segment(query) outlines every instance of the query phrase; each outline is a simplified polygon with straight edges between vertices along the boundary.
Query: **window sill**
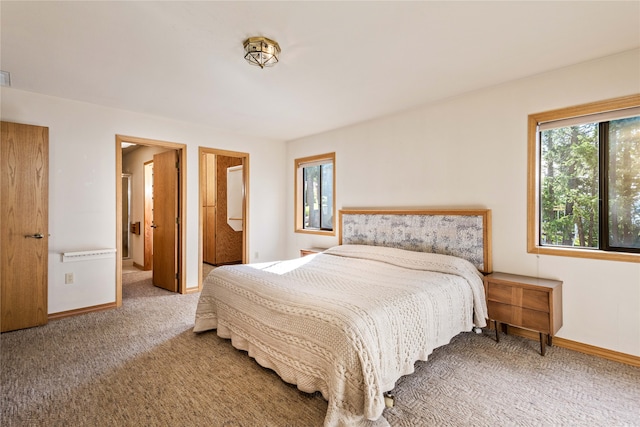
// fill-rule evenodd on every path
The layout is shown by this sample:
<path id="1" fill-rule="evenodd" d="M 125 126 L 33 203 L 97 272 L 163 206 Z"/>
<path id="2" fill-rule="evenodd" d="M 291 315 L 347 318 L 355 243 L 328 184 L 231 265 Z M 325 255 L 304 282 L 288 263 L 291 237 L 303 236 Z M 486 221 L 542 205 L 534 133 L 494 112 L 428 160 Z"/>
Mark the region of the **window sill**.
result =
<path id="1" fill-rule="evenodd" d="M 299 229 L 294 230 L 296 233 L 311 234 L 318 235 L 331 236 L 335 236 L 336 232 L 335 231 L 317 230 Z"/>
<path id="2" fill-rule="evenodd" d="M 621 252 L 614 252 L 598 250 L 582 249 L 560 248 L 556 248 L 545 246 L 534 246 L 528 248 L 528 253 L 545 255 L 562 256 L 579 258 L 596 259 L 612 261 L 616 261 L 640 263 L 640 254 Z"/>

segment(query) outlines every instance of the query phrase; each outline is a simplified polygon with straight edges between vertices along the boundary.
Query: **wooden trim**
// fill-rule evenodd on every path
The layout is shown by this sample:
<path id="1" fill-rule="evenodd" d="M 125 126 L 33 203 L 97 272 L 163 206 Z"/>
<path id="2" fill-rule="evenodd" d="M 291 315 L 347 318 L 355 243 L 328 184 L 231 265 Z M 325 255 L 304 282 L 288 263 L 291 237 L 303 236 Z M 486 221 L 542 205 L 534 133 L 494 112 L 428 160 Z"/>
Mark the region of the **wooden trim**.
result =
<path id="1" fill-rule="evenodd" d="M 342 244 L 343 238 L 343 234 L 342 219 L 343 215 L 365 214 L 366 215 L 449 215 L 472 216 L 481 216 L 483 219 L 483 252 L 484 266 L 483 273 L 492 273 L 491 214 L 491 209 L 485 209 L 442 208 L 438 209 L 384 209 L 362 208 L 349 208 L 339 210 L 339 235 L 338 244 Z"/>
<path id="2" fill-rule="evenodd" d="M 179 273 L 178 293 L 185 294 L 187 290 L 186 281 L 186 256 L 187 234 L 186 230 L 187 216 L 187 212 L 186 208 L 187 204 L 187 165 L 186 144 L 175 144 L 177 150 L 179 145 L 178 159 L 180 167 L 179 175 L 180 195 L 180 245 L 178 248 L 178 261 Z"/>
<path id="3" fill-rule="evenodd" d="M 56 320 L 68 317 L 79 315 L 116 308 L 118 307 L 116 303 L 112 302 L 113 303 L 109 303 L 76 309 L 62 312 L 52 313 L 48 315 L 49 320 Z"/>
<path id="4" fill-rule="evenodd" d="M 575 249 L 560 247 L 556 248 L 544 246 L 535 246 L 527 252 L 536 254 L 547 255 L 562 256 L 578 258 L 597 259 L 613 261 L 618 261 L 640 263 L 640 254 L 634 253 L 611 252 L 593 249 Z"/>
<path id="5" fill-rule="evenodd" d="M 186 258 L 185 254 L 186 246 L 186 210 L 187 202 L 186 198 L 187 190 L 187 182 L 186 144 L 143 138 L 116 134 L 115 142 L 116 154 L 116 247 L 116 306 L 120 307 L 122 303 L 122 246 L 120 237 L 122 234 L 122 218 L 121 214 L 122 206 L 121 200 L 122 194 L 122 189 L 120 184 L 122 172 L 122 142 L 130 142 L 135 144 L 147 146 L 162 147 L 178 151 L 178 157 L 180 165 L 180 181 L 179 185 L 180 209 L 180 236 L 178 252 L 178 272 L 179 276 L 178 289 L 178 293 L 186 293 Z"/>
<path id="6" fill-rule="evenodd" d="M 553 341 L 558 346 L 586 354 L 595 356 L 618 362 L 637 367 L 640 367 L 640 357 L 627 354 L 590 345 L 569 340 L 557 337 L 554 337 Z"/>
<path id="7" fill-rule="evenodd" d="M 553 341 L 554 346 L 560 347 L 590 355 L 618 362 L 637 367 L 640 367 L 640 357 L 628 354 L 606 349 L 554 336 Z M 509 325 L 508 328 L 510 334 L 538 341 L 539 339 L 539 333 Z"/>
<path id="8" fill-rule="evenodd" d="M 640 94 L 633 94 L 631 95 L 599 101 L 563 108 L 533 114 L 528 117 L 535 117 L 537 123 L 583 116 L 634 107 L 640 107 Z"/>
<path id="9" fill-rule="evenodd" d="M 203 230 L 204 220 L 203 199 L 204 175 L 201 161 L 203 154 L 210 154 L 238 158 L 242 158 L 244 191 L 243 210 L 243 224 L 242 263 L 248 263 L 249 259 L 249 246 L 248 242 L 249 230 L 249 206 L 250 190 L 249 186 L 250 182 L 250 157 L 249 153 L 204 147 L 198 147 L 199 170 L 198 175 L 199 176 L 198 227 L 198 288 L 188 288 L 187 293 L 202 291 L 202 274 L 203 252 Z"/>
<path id="10" fill-rule="evenodd" d="M 116 281 L 115 287 L 116 293 L 116 298 L 115 303 L 116 307 L 120 307 L 122 303 L 122 230 L 123 226 L 122 221 L 122 189 L 121 184 L 122 178 L 122 144 L 123 140 L 116 134 L 116 141 L 115 145 L 116 149 L 116 170 L 115 174 L 116 182 L 116 210 L 115 214 L 116 218 Z"/>
<path id="11" fill-rule="evenodd" d="M 528 144 L 527 153 L 528 157 L 527 168 L 527 249 L 529 253 L 533 253 L 538 243 L 539 225 L 538 197 L 537 188 L 539 187 L 538 180 L 539 160 L 537 155 L 539 148 L 537 133 L 537 125 L 538 121 L 534 116 L 530 115 L 528 119 Z"/>
<path id="12" fill-rule="evenodd" d="M 337 203 L 336 196 L 336 178 L 337 172 L 335 152 L 295 159 L 294 162 L 294 232 L 319 235 L 332 236 L 336 236 L 336 228 L 339 228 L 336 219 L 336 207 Z M 299 193 L 299 187 L 302 180 L 302 174 L 300 166 L 306 163 L 312 163 L 322 160 L 331 160 L 333 164 L 333 186 L 332 190 L 333 194 L 333 228 L 331 231 L 325 230 L 311 230 L 303 228 L 302 207 L 302 200 Z"/>
<path id="13" fill-rule="evenodd" d="M 483 237 L 484 243 L 484 255 L 483 255 L 485 262 L 485 272 L 488 273 L 492 272 L 492 221 L 491 210 L 486 210 L 484 214 L 482 215 L 483 219 L 483 227 L 484 233 Z"/>
<path id="14" fill-rule="evenodd" d="M 335 228 L 335 222 L 334 224 L 334 229 L 333 231 L 323 230 L 318 230 L 300 229 L 296 229 L 295 231 L 296 233 L 309 234 L 318 235 L 331 236 L 335 236 L 336 233 Z"/>
<path id="15" fill-rule="evenodd" d="M 640 254 L 583 249 L 577 249 L 561 247 L 540 246 L 538 241 L 539 229 L 538 189 L 539 185 L 538 179 L 539 161 L 538 155 L 539 145 L 537 128 L 538 123 L 570 118 L 640 106 L 640 93 L 627 96 L 538 113 L 529 115 L 528 120 L 527 205 L 527 253 L 583 258 L 640 263 Z"/>

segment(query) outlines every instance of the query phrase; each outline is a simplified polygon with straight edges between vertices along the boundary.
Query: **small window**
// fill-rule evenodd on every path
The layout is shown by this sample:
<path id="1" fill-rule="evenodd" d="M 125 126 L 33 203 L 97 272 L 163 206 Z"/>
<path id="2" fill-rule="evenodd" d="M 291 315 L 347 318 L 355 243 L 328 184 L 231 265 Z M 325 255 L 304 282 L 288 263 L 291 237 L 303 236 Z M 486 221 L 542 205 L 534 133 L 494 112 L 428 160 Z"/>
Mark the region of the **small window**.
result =
<path id="1" fill-rule="evenodd" d="M 301 232 L 335 235 L 334 219 L 335 215 L 334 203 L 335 195 L 335 153 L 321 155 L 297 159 L 295 161 L 296 178 L 295 183 L 295 232 Z"/>
<path id="2" fill-rule="evenodd" d="M 637 257 L 640 252 L 640 95 L 529 116 L 529 195 L 528 246 L 530 252 L 596 258 L 638 261 Z"/>

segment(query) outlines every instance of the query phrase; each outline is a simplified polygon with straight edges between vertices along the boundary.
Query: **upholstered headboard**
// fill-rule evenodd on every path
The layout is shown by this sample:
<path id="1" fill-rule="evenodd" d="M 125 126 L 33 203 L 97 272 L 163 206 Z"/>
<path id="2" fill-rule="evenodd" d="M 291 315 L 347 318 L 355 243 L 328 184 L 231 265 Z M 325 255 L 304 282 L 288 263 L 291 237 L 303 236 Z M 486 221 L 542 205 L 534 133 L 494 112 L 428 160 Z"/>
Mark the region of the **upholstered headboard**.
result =
<path id="1" fill-rule="evenodd" d="M 491 211 L 487 209 L 417 210 L 387 210 L 345 209 L 339 211 L 339 244 L 360 244 L 391 247 L 420 252 L 429 252 L 457 256 L 472 262 L 483 274 L 492 272 L 491 247 Z"/>

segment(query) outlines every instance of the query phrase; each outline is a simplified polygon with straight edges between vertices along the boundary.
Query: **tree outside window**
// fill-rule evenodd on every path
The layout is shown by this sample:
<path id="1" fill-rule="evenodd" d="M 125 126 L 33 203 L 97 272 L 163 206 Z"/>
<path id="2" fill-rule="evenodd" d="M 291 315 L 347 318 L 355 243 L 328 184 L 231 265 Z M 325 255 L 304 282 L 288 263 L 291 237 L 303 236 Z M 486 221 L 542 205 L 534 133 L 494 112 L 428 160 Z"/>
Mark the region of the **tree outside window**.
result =
<path id="1" fill-rule="evenodd" d="M 540 133 L 541 147 L 541 224 L 540 241 L 541 245 L 571 246 L 598 248 L 599 198 L 599 148 L 597 124 L 588 124 L 581 126 L 566 127 L 544 131 Z"/>
<path id="2" fill-rule="evenodd" d="M 640 95 L 628 97 L 534 115 L 530 116 L 529 203 L 529 251 L 568 256 L 585 256 L 567 250 L 587 250 L 588 257 L 638 261 L 620 253 L 640 254 Z M 618 252 L 612 257 L 596 255 L 605 252 Z"/>
<path id="3" fill-rule="evenodd" d="M 328 154 L 298 159 L 295 160 L 296 180 L 295 196 L 296 214 L 296 231 L 334 235 L 334 215 L 335 175 L 334 171 L 335 153 Z"/>
<path id="4" fill-rule="evenodd" d="M 608 127 L 607 137 L 608 141 L 606 188 L 608 189 L 606 203 L 608 215 L 607 229 L 608 235 L 608 246 L 614 248 L 633 248 L 640 251 L 640 116 L 608 122 L 608 126 L 603 126 L 604 130 Z"/>

